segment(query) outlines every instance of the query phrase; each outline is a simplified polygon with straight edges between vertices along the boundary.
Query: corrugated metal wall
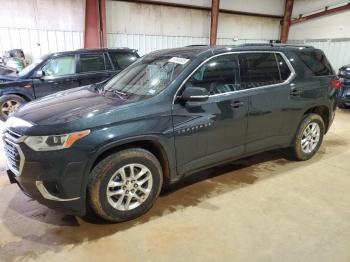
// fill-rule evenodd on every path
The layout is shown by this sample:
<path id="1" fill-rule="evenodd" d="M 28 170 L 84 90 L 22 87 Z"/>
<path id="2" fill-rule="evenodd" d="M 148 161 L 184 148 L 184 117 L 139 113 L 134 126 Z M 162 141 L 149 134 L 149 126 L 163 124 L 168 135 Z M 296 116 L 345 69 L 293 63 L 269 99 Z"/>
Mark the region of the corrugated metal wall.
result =
<path id="1" fill-rule="evenodd" d="M 209 38 L 205 37 L 178 36 L 170 36 L 135 34 L 109 33 L 107 35 L 107 47 L 126 47 L 133 48 L 138 50 L 140 55 L 143 55 L 156 50 L 162 49 L 179 47 L 191 45 L 202 44 L 209 44 Z M 227 38 L 219 38 L 217 42 L 218 45 L 234 45 L 246 43 L 263 43 L 268 42 L 268 40 L 256 39 L 241 39 L 237 41 Z"/>
<path id="2" fill-rule="evenodd" d="M 45 54 L 58 51 L 64 51 L 77 49 L 83 47 L 83 32 L 64 31 L 56 30 L 42 30 L 38 29 L 18 28 L 8 28 L 0 27 L 0 57 L 6 51 L 17 48 L 23 49 L 29 60 L 37 58 Z"/>
<path id="3" fill-rule="evenodd" d="M 311 45 L 324 51 L 327 57 L 336 71 L 341 67 L 344 65 L 350 64 L 350 39 L 341 39 L 325 40 L 321 39 L 323 40 L 309 40 L 301 41 L 299 40 L 289 41 L 290 43 L 303 44 Z"/>

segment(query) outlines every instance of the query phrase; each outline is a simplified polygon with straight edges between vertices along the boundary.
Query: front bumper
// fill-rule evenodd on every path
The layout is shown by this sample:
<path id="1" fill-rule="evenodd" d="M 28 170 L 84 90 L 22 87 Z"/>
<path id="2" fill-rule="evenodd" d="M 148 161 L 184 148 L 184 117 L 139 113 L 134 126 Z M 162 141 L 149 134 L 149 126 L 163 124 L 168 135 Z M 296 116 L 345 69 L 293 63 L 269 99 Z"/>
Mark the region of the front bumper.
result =
<path id="1" fill-rule="evenodd" d="M 8 136 L 5 132 L 4 140 L 7 163 L 7 173 L 11 183 L 17 183 L 23 192 L 27 195 L 41 203 L 51 208 L 58 209 L 70 214 L 81 215 L 85 215 L 85 197 L 82 189 L 85 167 L 87 164 L 87 154 L 84 149 L 68 149 L 46 152 L 38 152 L 31 149 L 23 143 L 24 140 L 22 136 L 14 137 L 13 133 Z M 16 149 L 9 148 L 9 140 Z"/>

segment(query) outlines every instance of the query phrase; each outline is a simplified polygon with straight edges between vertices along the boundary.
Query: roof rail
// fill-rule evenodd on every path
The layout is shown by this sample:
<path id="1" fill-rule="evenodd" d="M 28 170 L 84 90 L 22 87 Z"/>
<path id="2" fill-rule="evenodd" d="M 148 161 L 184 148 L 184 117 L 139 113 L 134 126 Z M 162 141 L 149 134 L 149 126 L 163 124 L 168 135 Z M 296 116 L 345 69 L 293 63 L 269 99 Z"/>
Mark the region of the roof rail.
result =
<path id="1" fill-rule="evenodd" d="M 190 47 L 203 46 L 208 46 L 210 45 L 202 44 L 192 44 L 194 45 L 189 45 L 185 47 Z"/>
<path id="2" fill-rule="evenodd" d="M 295 47 L 314 48 L 314 47 L 310 45 L 296 44 L 289 44 L 273 43 L 245 43 L 247 44 L 242 44 L 238 46 L 269 46 L 274 47 L 272 46 L 281 47 Z"/>

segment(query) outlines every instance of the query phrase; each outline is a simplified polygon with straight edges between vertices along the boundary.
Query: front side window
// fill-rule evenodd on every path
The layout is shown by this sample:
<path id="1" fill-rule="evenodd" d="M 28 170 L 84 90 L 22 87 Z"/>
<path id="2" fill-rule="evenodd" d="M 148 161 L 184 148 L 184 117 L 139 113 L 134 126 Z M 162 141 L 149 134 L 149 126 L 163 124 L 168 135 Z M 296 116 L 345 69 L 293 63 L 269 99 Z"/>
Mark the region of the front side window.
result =
<path id="1" fill-rule="evenodd" d="M 214 58 L 210 60 L 200 67 L 191 77 L 186 84 L 186 87 L 191 86 L 206 88 L 211 96 L 212 95 L 219 94 L 236 91 L 240 89 L 239 80 L 239 69 L 237 55 L 222 55 Z"/>
<path id="2" fill-rule="evenodd" d="M 241 84 L 243 89 L 248 89 L 263 86 L 271 85 L 281 83 L 281 79 L 279 69 L 276 58 L 274 53 L 243 53 L 239 55 L 239 60 L 241 72 Z"/>
<path id="3" fill-rule="evenodd" d="M 74 54 L 69 56 L 63 56 L 50 59 L 50 60 L 42 69 L 43 73 L 44 72 L 45 76 L 62 76 L 66 75 L 75 74 L 76 70 L 75 58 Z"/>
<path id="4" fill-rule="evenodd" d="M 80 56 L 80 72 L 92 72 L 101 71 L 105 70 L 105 66 L 104 55 L 102 54 L 83 54 L 81 55 Z"/>
<path id="5" fill-rule="evenodd" d="M 18 73 L 19 76 L 23 76 L 27 74 L 31 71 L 39 64 L 44 61 L 45 57 L 37 59 L 35 61 L 26 67 Z"/>
<path id="6" fill-rule="evenodd" d="M 124 69 L 133 63 L 138 59 L 138 56 L 136 54 L 132 53 L 113 52 L 111 52 L 110 55 L 111 58 L 113 63 L 116 68 Z"/>
<path id="7" fill-rule="evenodd" d="M 148 55 L 132 65 L 112 79 L 105 85 L 104 90 L 107 92 L 115 92 L 122 95 L 127 95 L 129 96 L 134 95 L 148 97 L 153 96 L 159 93 L 167 87 L 182 71 L 190 63 L 190 59 L 180 58 L 181 63 L 176 62 L 176 59 L 168 56 L 156 56 Z"/>

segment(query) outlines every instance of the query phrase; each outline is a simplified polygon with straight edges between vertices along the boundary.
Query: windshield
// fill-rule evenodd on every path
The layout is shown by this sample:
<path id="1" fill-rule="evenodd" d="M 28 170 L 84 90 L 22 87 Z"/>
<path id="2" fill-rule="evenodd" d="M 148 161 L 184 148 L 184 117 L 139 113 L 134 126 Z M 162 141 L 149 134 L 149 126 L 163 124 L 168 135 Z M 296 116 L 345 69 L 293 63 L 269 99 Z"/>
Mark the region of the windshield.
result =
<path id="1" fill-rule="evenodd" d="M 104 88 L 105 91 L 113 91 L 128 95 L 147 96 L 145 97 L 153 96 L 159 93 L 167 87 L 180 73 L 189 62 L 190 60 L 185 58 L 164 56 L 159 57 L 151 56 L 146 56 L 126 69 L 107 83 Z"/>
<path id="2" fill-rule="evenodd" d="M 44 58 L 41 58 L 37 59 L 32 63 L 26 67 L 18 73 L 19 76 L 23 76 L 27 74 L 35 67 L 44 60 L 42 59 Z"/>

